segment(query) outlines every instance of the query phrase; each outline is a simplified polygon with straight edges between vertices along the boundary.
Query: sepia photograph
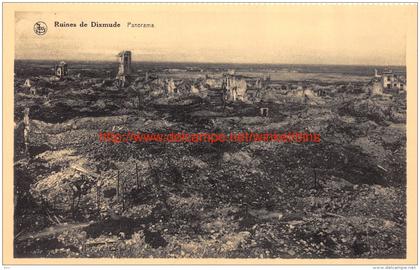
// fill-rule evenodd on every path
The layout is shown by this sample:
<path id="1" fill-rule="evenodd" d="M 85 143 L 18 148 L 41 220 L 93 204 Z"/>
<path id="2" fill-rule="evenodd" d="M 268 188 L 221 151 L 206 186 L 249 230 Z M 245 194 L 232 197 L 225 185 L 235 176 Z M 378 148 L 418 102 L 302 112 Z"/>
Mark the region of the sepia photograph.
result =
<path id="1" fill-rule="evenodd" d="M 417 5 L 313 5 L 169 4 L 119 5 L 97 4 L 85 9 L 83 5 L 51 4 L 49 9 L 40 4 L 13 6 L 12 19 L 13 49 L 10 88 L 13 115 L 6 115 L 14 130 L 2 129 L 12 136 L 10 173 L 10 201 L 2 206 L 11 208 L 12 259 L 55 259 L 59 258 L 166 259 L 255 259 L 262 262 L 272 259 L 408 259 L 408 224 L 416 226 L 416 220 L 407 221 L 409 202 L 407 193 L 417 180 L 408 178 L 408 100 L 416 94 L 417 72 L 409 74 L 408 51 L 417 48 L 417 40 L 409 39 L 417 30 Z"/>

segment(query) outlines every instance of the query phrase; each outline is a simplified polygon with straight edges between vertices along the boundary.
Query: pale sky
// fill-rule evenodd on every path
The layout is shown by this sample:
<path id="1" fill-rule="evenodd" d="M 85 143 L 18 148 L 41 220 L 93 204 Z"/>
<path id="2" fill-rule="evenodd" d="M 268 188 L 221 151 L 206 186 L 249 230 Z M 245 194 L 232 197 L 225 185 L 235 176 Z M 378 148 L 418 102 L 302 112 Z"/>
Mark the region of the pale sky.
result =
<path id="1" fill-rule="evenodd" d="M 344 5 L 244 5 L 172 5 L 133 5 L 128 8 L 121 5 L 121 9 L 106 10 L 90 6 L 91 9 L 69 9 L 68 11 L 16 12 L 15 39 L 15 55 L 17 59 L 86 60 L 116 60 L 115 55 L 122 50 L 131 50 L 133 54 L 133 61 L 169 61 L 194 62 L 251 63 L 297 64 L 349 64 L 372 65 L 405 65 L 405 60 L 407 25 L 412 22 L 416 12 L 415 6 L 367 5 L 360 6 Z M 105 23 L 120 22 L 121 28 L 54 28 L 54 21 L 73 23 L 96 21 Z M 38 37 L 32 29 L 36 21 L 44 21 L 48 26 L 47 34 Z M 127 28 L 127 22 L 138 23 L 153 23 L 155 28 Z"/>

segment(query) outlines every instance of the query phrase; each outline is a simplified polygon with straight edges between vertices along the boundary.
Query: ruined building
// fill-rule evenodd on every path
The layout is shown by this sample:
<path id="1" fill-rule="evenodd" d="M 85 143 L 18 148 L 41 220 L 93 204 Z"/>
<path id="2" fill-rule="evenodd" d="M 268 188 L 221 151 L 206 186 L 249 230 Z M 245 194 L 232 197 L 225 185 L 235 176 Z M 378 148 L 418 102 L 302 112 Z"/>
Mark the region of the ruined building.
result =
<path id="1" fill-rule="evenodd" d="M 226 96 L 227 100 L 232 101 L 238 101 L 236 100 L 244 101 L 246 98 L 247 85 L 246 81 L 235 76 L 230 75 L 226 75 L 224 83 L 224 87 L 226 92 Z"/>
<path id="2" fill-rule="evenodd" d="M 264 88 L 263 87 L 263 83 L 261 78 L 258 78 L 255 83 L 255 88 L 260 89 Z"/>
<path id="3" fill-rule="evenodd" d="M 374 69 L 375 73 L 374 77 L 377 78 L 381 78 L 381 75 L 379 74 L 377 69 Z"/>
<path id="4" fill-rule="evenodd" d="M 315 90 L 315 94 L 320 97 L 326 96 L 327 94 L 327 93 L 326 89 L 322 88 L 319 88 Z"/>
<path id="5" fill-rule="evenodd" d="M 169 95 L 173 95 L 173 94 L 177 93 L 177 91 L 175 83 L 173 79 L 172 78 L 166 81 L 167 91 L 167 92 Z"/>
<path id="6" fill-rule="evenodd" d="M 199 94 L 200 92 L 199 87 L 200 86 L 196 84 L 192 84 L 190 90 L 192 94 Z"/>
<path id="7" fill-rule="evenodd" d="M 268 110 L 270 109 L 266 108 L 260 108 L 260 115 L 264 117 L 268 117 Z"/>
<path id="8" fill-rule="evenodd" d="M 262 89 L 266 87 L 267 87 L 267 86 L 270 82 L 270 76 L 268 75 L 269 76 L 264 76 L 261 78 L 257 78 L 256 82 L 255 80 L 255 85 L 254 85 L 256 89 Z"/>
<path id="9" fill-rule="evenodd" d="M 132 58 L 131 51 L 121 51 L 117 56 L 119 59 L 119 67 L 116 79 L 118 80 L 118 86 L 121 87 L 125 86 L 128 82 L 129 75 L 131 74 L 131 60 Z"/>
<path id="10" fill-rule="evenodd" d="M 406 84 L 405 77 L 403 76 L 399 76 L 396 74 L 391 70 L 386 70 L 381 73 L 383 74 L 378 74 L 378 72 L 375 68 L 375 78 L 376 78 L 381 81 L 382 86 L 384 89 L 401 90 L 406 90 Z"/>
<path id="11" fill-rule="evenodd" d="M 30 79 L 29 79 L 25 80 L 25 81 L 23 85 L 23 87 L 28 88 L 30 88 L 32 85 L 32 83 Z"/>
<path id="12" fill-rule="evenodd" d="M 370 96 L 381 95 L 383 94 L 383 89 L 382 85 L 380 81 L 374 81 L 369 85 L 368 92 L 368 93 Z"/>
<path id="13" fill-rule="evenodd" d="M 235 75 L 236 72 L 235 69 L 229 69 L 227 73 L 229 74 L 227 75 L 233 75 L 231 76 Z"/>
<path id="14" fill-rule="evenodd" d="M 57 65 L 55 65 L 54 70 L 55 75 L 59 78 L 61 79 L 66 76 L 68 75 L 68 65 L 63 61 L 62 61 Z"/>

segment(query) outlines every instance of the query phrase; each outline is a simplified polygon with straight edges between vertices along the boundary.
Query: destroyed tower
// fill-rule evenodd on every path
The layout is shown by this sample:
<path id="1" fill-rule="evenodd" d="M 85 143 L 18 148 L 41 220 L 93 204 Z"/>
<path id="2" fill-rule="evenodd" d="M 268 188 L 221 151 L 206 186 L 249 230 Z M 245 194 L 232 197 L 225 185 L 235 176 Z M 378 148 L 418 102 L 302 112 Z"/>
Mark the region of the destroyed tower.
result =
<path id="1" fill-rule="evenodd" d="M 128 82 L 128 78 L 131 73 L 131 51 L 122 51 L 116 56 L 119 57 L 119 66 L 118 73 L 116 78 L 118 82 L 119 87 L 123 87 Z"/>
<path id="2" fill-rule="evenodd" d="M 67 64 L 63 61 L 62 61 L 57 65 L 55 65 L 54 69 L 55 75 L 61 79 L 66 76 L 68 75 L 68 68 Z"/>

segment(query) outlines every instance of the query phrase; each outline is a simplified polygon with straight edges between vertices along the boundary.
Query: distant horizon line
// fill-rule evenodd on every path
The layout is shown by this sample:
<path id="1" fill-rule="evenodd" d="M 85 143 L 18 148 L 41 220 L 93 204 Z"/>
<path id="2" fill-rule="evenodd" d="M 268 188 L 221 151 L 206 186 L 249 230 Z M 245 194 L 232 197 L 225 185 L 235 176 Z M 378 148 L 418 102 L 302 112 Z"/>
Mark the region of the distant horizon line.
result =
<path id="1" fill-rule="evenodd" d="M 173 60 L 169 61 L 158 61 L 160 60 L 152 61 L 142 61 L 136 60 L 131 63 L 168 63 L 191 64 L 213 64 L 236 65 L 287 65 L 291 66 L 296 65 L 319 66 L 364 66 L 368 67 L 372 66 L 383 67 L 406 67 L 406 64 L 344 64 L 322 63 L 317 64 L 315 63 L 269 63 L 247 62 L 211 62 L 179 61 Z M 70 60 L 62 59 L 58 60 L 48 59 L 32 59 L 16 58 L 15 61 L 45 61 L 58 62 L 62 61 L 69 62 L 101 62 L 118 63 L 118 61 L 108 60 L 97 60 L 75 59 Z"/>

